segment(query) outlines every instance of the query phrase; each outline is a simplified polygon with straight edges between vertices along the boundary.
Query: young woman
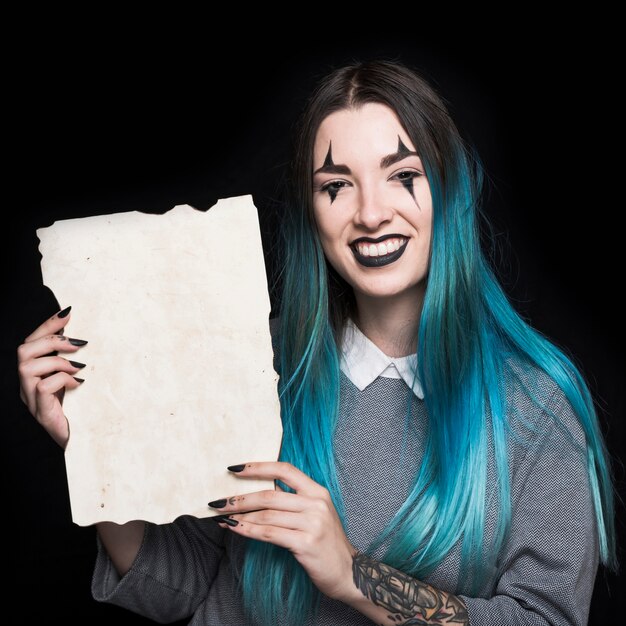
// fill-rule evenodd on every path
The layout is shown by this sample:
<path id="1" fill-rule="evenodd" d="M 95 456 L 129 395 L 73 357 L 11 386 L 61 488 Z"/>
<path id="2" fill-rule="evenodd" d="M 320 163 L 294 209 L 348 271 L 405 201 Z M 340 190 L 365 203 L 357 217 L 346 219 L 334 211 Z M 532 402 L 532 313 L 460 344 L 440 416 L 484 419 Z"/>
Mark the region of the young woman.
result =
<path id="1" fill-rule="evenodd" d="M 284 260 L 280 317 L 271 322 L 284 430 L 281 462 L 237 458 L 229 469 L 242 479 L 240 491 L 208 504 L 222 516 L 203 520 L 187 517 L 162 527 L 136 520 L 123 526 L 98 524 L 99 550 L 92 587 L 95 599 L 115 603 L 162 622 L 190 617 L 192 625 L 297 624 L 586 624 L 598 561 L 615 566 L 612 494 L 608 461 L 587 385 L 568 358 L 515 314 L 482 255 L 479 244 L 477 214 L 482 179 L 480 163 L 463 142 L 440 97 L 418 74 L 396 63 L 373 62 L 338 69 L 319 85 L 302 118 L 292 167 L 292 193 L 284 219 Z M 58 394 L 80 384 L 75 363 L 49 352 L 78 352 L 77 342 L 58 334 L 70 319 L 68 308 L 43 323 L 18 349 L 23 401 L 60 445 L 67 443 L 68 429 Z M 254 476 L 278 480 L 277 490 L 247 493 L 245 480 Z"/>

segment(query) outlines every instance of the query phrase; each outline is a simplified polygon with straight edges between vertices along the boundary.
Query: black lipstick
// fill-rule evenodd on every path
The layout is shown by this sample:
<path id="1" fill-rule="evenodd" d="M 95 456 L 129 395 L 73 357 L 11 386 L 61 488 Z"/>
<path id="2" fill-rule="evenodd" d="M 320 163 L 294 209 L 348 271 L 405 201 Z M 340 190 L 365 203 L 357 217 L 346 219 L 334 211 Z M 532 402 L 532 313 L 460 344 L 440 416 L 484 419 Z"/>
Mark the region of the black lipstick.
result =
<path id="1" fill-rule="evenodd" d="M 357 238 L 351 242 L 351 245 L 361 242 L 372 243 L 376 244 L 390 238 L 404 239 L 407 238 L 405 235 L 394 233 L 390 234 L 386 234 L 374 239 L 366 236 Z"/>
<path id="2" fill-rule="evenodd" d="M 380 256 L 365 256 L 359 253 L 356 243 L 350 246 L 358 263 L 366 267 L 381 267 L 394 262 L 401 257 L 405 250 L 409 240 L 407 239 L 400 247 L 399 249 L 391 253 Z"/>

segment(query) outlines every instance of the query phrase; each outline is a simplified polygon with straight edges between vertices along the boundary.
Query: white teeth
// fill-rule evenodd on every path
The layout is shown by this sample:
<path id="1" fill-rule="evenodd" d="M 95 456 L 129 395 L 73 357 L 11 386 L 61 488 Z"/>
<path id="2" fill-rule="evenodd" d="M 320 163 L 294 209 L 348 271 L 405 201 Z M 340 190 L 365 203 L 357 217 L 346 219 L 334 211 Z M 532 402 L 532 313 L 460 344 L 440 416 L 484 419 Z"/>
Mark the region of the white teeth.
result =
<path id="1" fill-rule="evenodd" d="M 399 249 L 405 242 L 406 238 L 398 239 L 400 238 L 393 238 L 377 244 L 360 243 L 356 244 L 359 253 L 364 256 L 383 256 Z"/>

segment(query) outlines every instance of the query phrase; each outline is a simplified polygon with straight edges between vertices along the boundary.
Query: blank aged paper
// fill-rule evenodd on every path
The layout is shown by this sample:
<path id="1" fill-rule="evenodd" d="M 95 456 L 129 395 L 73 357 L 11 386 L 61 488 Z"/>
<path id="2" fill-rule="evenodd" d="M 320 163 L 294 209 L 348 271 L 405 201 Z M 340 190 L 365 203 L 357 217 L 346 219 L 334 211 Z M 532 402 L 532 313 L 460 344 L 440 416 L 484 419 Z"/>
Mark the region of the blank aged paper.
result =
<path id="1" fill-rule="evenodd" d="M 64 410 L 70 424 L 70 440 L 65 454 L 73 521 L 82 526 L 106 520 L 122 523 L 135 518 L 163 524 L 185 514 L 203 518 L 215 513 L 206 504 L 213 499 L 274 487 L 272 481 L 241 480 L 226 470 L 227 466 L 255 460 L 277 460 L 282 430 L 269 324 L 270 305 L 257 212 L 250 195 L 221 200 L 206 213 L 181 204 L 163 215 L 130 212 L 59 221 L 38 231 L 43 281 L 55 295 L 61 308 L 72 304 L 72 316 L 64 335 L 90 341 L 74 355 L 63 353 L 59 355 L 88 364 L 78 375 L 86 380 L 80 387 L 65 393 Z"/>

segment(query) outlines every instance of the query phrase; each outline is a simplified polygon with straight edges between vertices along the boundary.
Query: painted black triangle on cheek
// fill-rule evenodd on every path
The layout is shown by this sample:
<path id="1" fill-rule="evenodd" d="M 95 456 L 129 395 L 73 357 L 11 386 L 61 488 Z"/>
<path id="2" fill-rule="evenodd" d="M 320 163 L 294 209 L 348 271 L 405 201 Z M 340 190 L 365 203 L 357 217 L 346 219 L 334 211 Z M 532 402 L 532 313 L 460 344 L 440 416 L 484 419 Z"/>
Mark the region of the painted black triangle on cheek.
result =
<path id="1" fill-rule="evenodd" d="M 404 187 L 409 193 L 417 205 L 417 202 L 414 193 L 413 179 L 411 178 L 412 179 L 407 179 L 401 181 Z"/>
<path id="2" fill-rule="evenodd" d="M 410 150 L 407 147 L 402 141 L 398 134 L 398 144 L 397 153 L 403 158 L 412 154 L 415 154 Z M 401 181 L 406 190 L 408 191 L 415 202 L 417 203 L 414 193 L 413 178 L 408 179 Z"/>

